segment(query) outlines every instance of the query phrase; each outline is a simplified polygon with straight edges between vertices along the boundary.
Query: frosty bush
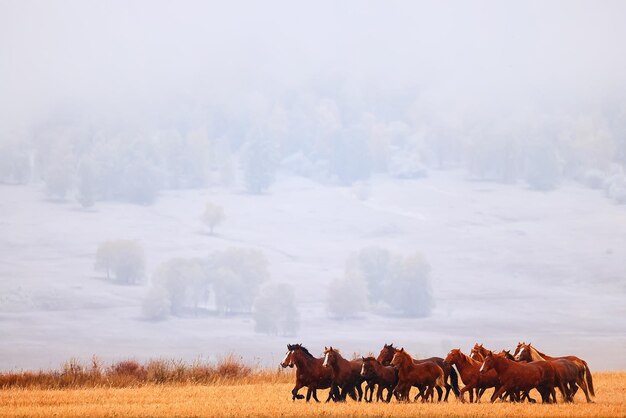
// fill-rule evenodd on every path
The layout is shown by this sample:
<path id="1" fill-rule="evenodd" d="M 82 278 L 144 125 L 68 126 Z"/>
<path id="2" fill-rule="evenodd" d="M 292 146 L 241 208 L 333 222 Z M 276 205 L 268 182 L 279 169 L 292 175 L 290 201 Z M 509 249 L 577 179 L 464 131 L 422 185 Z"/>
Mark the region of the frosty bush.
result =
<path id="1" fill-rule="evenodd" d="M 583 175 L 582 180 L 584 184 L 593 189 L 601 189 L 604 187 L 606 180 L 605 175 L 602 171 L 594 169 L 586 170 Z"/>
<path id="2" fill-rule="evenodd" d="M 115 240 L 101 243 L 97 249 L 95 266 L 96 270 L 106 272 L 107 279 L 111 279 L 111 273 L 117 282 L 125 284 L 134 284 L 138 282 L 143 278 L 145 265 L 144 251 L 140 243 L 130 240 Z"/>
<path id="3" fill-rule="evenodd" d="M 357 278 L 339 278 L 332 281 L 328 289 L 327 302 L 327 310 L 331 317 L 335 319 L 345 319 L 357 317 L 361 313 L 367 311 L 367 286 L 365 282 Z"/>
<path id="4" fill-rule="evenodd" d="M 276 167 L 274 146 L 268 141 L 254 140 L 247 144 L 243 154 L 243 169 L 244 173 L 246 190 L 250 193 L 257 194 L 261 193 L 268 189 L 275 179 L 275 175 Z"/>
<path id="5" fill-rule="evenodd" d="M 253 312 L 253 316 L 255 323 L 255 331 L 266 334 L 292 336 L 296 334 L 299 328 L 299 314 L 295 303 L 295 299 L 293 287 L 287 284 L 276 284 L 265 287 L 255 302 Z"/>
<path id="6" fill-rule="evenodd" d="M 157 269 L 153 275 L 152 280 L 154 286 L 163 289 L 168 300 L 169 308 L 172 314 L 177 315 L 183 314 L 186 308 L 191 308 L 197 314 L 200 305 L 204 303 L 208 300 L 211 281 L 210 275 L 208 274 L 204 260 L 195 258 L 175 258 L 161 264 Z M 156 293 L 154 297 L 159 296 Z"/>
<path id="7" fill-rule="evenodd" d="M 334 281 L 329 290 L 328 306 L 330 311 L 334 316 L 342 318 L 354 311 L 362 310 L 366 304 L 359 301 L 360 296 L 356 296 L 357 300 L 345 300 L 356 295 L 360 295 L 360 287 L 364 286 L 371 307 L 381 307 L 385 311 L 397 313 L 410 317 L 420 317 L 429 315 L 433 306 L 433 302 L 430 278 L 430 268 L 423 256 L 418 253 L 405 257 L 392 255 L 385 249 L 378 247 L 369 247 L 363 249 L 348 260 L 344 279 Z M 354 302 L 358 306 L 351 306 Z"/>
<path id="8" fill-rule="evenodd" d="M 233 248 L 211 255 L 208 262 L 214 278 L 213 287 L 218 311 L 223 314 L 239 312 L 250 312 L 255 298 L 261 284 L 269 278 L 266 259 L 261 252 L 257 250 L 240 248 Z"/>
<path id="9" fill-rule="evenodd" d="M 206 206 L 202 218 L 203 222 L 209 227 L 210 234 L 213 234 L 215 227 L 222 222 L 225 216 L 223 208 L 220 206 L 209 202 Z"/>
<path id="10" fill-rule="evenodd" d="M 170 313 L 171 305 L 168 293 L 166 289 L 160 286 L 156 286 L 151 288 L 142 304 L 142 311 L 145 318 L 153 320 L 158 320 L 165 319 Z"/>
<path id="11" fill-rule="evenodd" d="M 412 317 L 424 317 L 430 315 L 433 305 L 433 300 L 430 279 L 430 267 L 421 254 L 416 254 L 406 257 L 399 257 L 394 260 L 386 285 L 385 298 L 388 305 L 400 312 L 403 316 Z"/>
<path id="12" fill-rule="evenodd" d="M 613 201 L 618 204 L 626 204 L 626 174 L 620 173 L 612 176 L 607 179 L 605 187 L 606 195 Z"/>

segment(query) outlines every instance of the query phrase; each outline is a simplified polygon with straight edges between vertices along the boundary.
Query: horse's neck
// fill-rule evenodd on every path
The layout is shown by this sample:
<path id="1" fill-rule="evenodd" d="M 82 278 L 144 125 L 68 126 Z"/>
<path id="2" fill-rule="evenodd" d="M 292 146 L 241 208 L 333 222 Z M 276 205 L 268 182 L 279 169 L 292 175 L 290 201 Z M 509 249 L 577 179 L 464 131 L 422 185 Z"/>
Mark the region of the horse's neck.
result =
<path id="1" fill-rule="evenodd" d="M 533 353 L 539 356 L 539 360 L 553 360 L 554 358 L 547 355 L 541 352 L 534 347 L 531 347 L 531 356 Z"/>
<path id="2" fill-rule="evenodd" d="M 310 370 L 312 365 L 315 361 L 317 359 L 307 357 L 304 353 L 302 353 L 294 357 L 294 363 L 297 369 L 302 372 L 302 371 L 306 371 Z"/>
<path id="3" fill-rule="evenodd" d="M 346 359 L 341 356 L 341 354 L 337 353 L 336 353 L 336 360 L 333 364 L 333 369 L 338 370 L 345 367 L 349 366 L 350 361 Z"/>
<path id="4" fill-rule="evenodd" d="M 514 362 L 502 357 L 497 356 L 493 356 L 494 364 L 494 369 L 495 367 L 497 373 L 500 374 L 505 372 L 511 368 L 516 368 L 514 367 L 519 366 L 518 363 Z"/>
<path id="5" fill-rule="evenodd" d="M 414 369 L 417 365 L 415 363 L 413 358 L 406 354 L 404 355 L 403 356 L 403 360 L 402 367 L 400 367 L 400 370 L 405 372 L 407 373 Z"/>
<path id="6" fill-rule="evenodd" d="M 534 361 L 546 361 L 546 359 L 541 355 L 539 353 L 534 347 L 530 347 L 529 350 L 531 356 L 531 360 Z"/>
<path id="7" fill-rule="evenodd" d="M 461 355 L 462 362 L 471 366 L 477 366 L 481 364 L 481 362 L 466 355 L 462 353 L 460 353 Z"/>

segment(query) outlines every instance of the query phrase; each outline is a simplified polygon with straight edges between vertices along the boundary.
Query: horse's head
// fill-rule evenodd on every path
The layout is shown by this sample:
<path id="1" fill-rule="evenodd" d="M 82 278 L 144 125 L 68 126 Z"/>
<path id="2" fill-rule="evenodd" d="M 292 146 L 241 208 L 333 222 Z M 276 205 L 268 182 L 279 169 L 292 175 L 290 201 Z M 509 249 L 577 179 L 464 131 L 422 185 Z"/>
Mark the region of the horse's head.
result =
<path id="1" fill-rule="evenodd" d="M 493 352 L 489 351 L 486 356 L 482 365 L 480 369 L 480 373 L 485 373 L 492 369 L 494 366 L 494 356 Z"/>
<path id="2" fill-rule="evenodd" d="M 290 367 L 290 368 L 294 367 L 294 363 L 293 359 L 294 353 L 294 345 L 288 344 L 287 346 L 288 350 L 285 357 L 281 363 L 280 364 L 283 368 Z"/>
<path id="3" fill-rule="evenodd" d="M 526 343 L 524 342 L 518 342 L 518 343 L 515 350 L 513 354 L 514 358 L 517 360 L 518 357 L 520 353 L 520 351 L 525 344 L 526 346 Z"/>
<path id="4" fill-rule="evenodd" d="M 470 358 L 471 358 L 478 361 L 484 361 L 484 357 L 480 351 L 478 350 L 480 349 L 472 348 L 470 352 Z"/>
<path id="5" fill-rule="evenodd" d="M 374 363 L 377 363 L 377 360 L 373 357 L 362 357 L 362 366 L 361 370 L 360 375 L 365 378 L 371 377 L 375 372 Z"/>
<path id="6" fill-rule="evenodd" d="M 449 364 L 453 364 L 457 362 L 461 359 L 461 353 L 462 355 L 460 348 L 456 348 L 458 349 L 453 349 L 449 352 L 444 361 Z"/>
<path id="7" fill-rule="evenodd" d="M 505 358 L 509 360 L 515 361 L 515 360 L 514 356 L 510 353 L 510 350 L 501 350 L 497 355 L 501 357 Z"/>
<path id="8" fill-rule="evenodd" d="M 324 354 L 324 359 L 323 366 L 326 367 L 331 367 L 336 363 L 338 355 L 338 351 L 331 346 L 329 347 L 325 347 Z"/>
<path id="9" fill-rule="evenodd" d="M 400 367 L 407 362 L 408 358 L 411 362 L 410 357 L 406 351 L 402 347 L 400 350 L 396 349 L 396 351 L 390 363 L 390 365 L 396 368 Z"/>
<path id="10" fill-rule="evenodd" d="M 515 352 L 514 359 L 516 361 L 528 361 L 528 362 L 533 360 L 532 352 L 532 348 L 530 343 L 528 344 L 527 344 L 523 342 L 519 343 Z"/>
<path id="11" fill-rule="evenodd" d="M 394 345 L 392 344 L 385 344 L 383 348 L 381 350 L 377 358 L 378 362 L 379 362 L 384 365 L 389 365 L 396 351 L 396 348 L 392 346 Z"/>

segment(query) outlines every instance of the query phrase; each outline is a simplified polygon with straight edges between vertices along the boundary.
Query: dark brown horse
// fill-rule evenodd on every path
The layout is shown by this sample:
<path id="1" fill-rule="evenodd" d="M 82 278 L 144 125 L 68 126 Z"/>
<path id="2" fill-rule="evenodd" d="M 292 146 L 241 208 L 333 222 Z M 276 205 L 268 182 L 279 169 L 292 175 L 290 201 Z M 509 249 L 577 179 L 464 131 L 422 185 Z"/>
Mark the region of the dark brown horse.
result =
<path id="1" fill-rule="evenodd" d="M 352 360 L 348 360 L 342 357 L 338 350 L 331 347 L 325 347 L 323 366 L 328 369 L 333 371 L 333 383 L 341 390 L 340 395 L 340 400 L 345 401 L 348 394 L 355 400 L 354 389 L 358 391 L 358 401 L 361 401 L 363 396 L 362 383 L 364 379 L 361 375 L 362 362 L 361 359 Z"/>
<path id="2" fill-rule="evenodd" d="M 296 367 L 296 382 L 292 392 L 292 400 L 303 399 L 303 395 L 298 394 L 299 389 L 303 387 L 308 387 L 306 401 L 309 402 L 312 395 L 316 402 L 319 402 L 316 391 L 319 389 L 325 389 L 330 388 L 329 394 L 326 402 L 332 399 L 336 399 L 338 395 L 336 387 L 333 387 L 333 373 L 330 369 L 323 367 L 323 359 L 317 358 L 310 354 L 308 350 L 300 344 L 287 344 L 288 351 L 281 364 L 282 368 L 289 367 Z"/>
<path id="3" fill-rule="evenodd" d="M 509 360 L 504 357 L 489 352 L 485 359 L 479 371 L 484 374 L 488 373 L 491 369 L 495 369 L 501 385 L 492 395 L 491 402 L 494 402 L 501 395 L 508 392 L 511 393 L 528 392 L 532 389 L 537 389 L 541 395 L 543 403 L 550 403 L 550 395 L 556 401 L 555 387 L 556 377 L 554 369 L 548 362 L 535 362 L 524 364 Z"/>
<path id="4" fill-rule="evenodd" d="M 539 353 L 531 344 L 519 343 L 516 352 L 518 361 L 548 361 L 553 365 L 559 381 L 559 388 L 565 402 L 573 402 L 573 398 L 579 387 L 582 388 L 588 402 L 592 402 L 589 396 L 585 379 L 585 375 L 588 368 L 584 367 L 580 367 L 572 361 L 566 358 L 559 358 L 555 360 L 548 360 L 539 354 Z"/>
<path id="5" fill-rule="evenodd" d="M 361 375 L 368 383 L 368 387 L 370 384 L 378 386 L 376 401 L 390 402 L 394 389 L 398 382 L 398 373 L 396 369 L 391 366 L 383 366 L 378 360 L 373 357 L 362 358 L 363 363 L 361 371 Z M 387 389 L 387 394 L 386 398 L 383 398 L 383 389 Z M 372 402 L 372 394 L 370 394 L 369 402 Z"/>
<path id="6" fill-rule="evenodd" d="M 500 385 L 496 370 L 491 370 L 487 373 L 480 373 L 482 362 L 473 359 L 462 353 L 460 349 L 452 349 L 444 361 L 450 364 L 455 365 L 458 370 L 462 380 L 465 385 L 460 392 L 461 401 L 465 403 L 464 393 L 469 391 L 470 402 L 473 402 L 473 393 L 475 388 L 476 394 L 476 402 L 480 402 L 480 399 L 485 389 L 494 387 L 497 389 Z"/>
<path id="7" fill-rule="evenodd" d="M 398 383 L 395 390 L 400 400 L 408 401 L 410 389 L 414 386 L 419 388 L 423 403 L 430 399 L 434 401 L 434 388 L 437 387 L 443 388 L 445 386 L 444 373 L 441 367 L 433 362 L 425 362 L 416 364 L 410 354 L 401 347 L 394 355 L 391 361 L 391 366 L 395 367 L 398 371 Z"/>
<path id="8" fill-rule="evenodd" d="M 425 359 L 416 359 L 413 361 L 417 364 L 428 362 L 434 362 L 444 371 L 445 389 L 445 394 L 444 401 L 447 401 L 451 389 L 458 399 L 459 394 L 458 375 L 455 369 L 449 364 L 445 362 L 443 358 L 437 357 L 432 357 Z M 389 365 L 397 350 L 398 349 L 391 344 L 385 344 L 378 355 L 377 360 L 384 365 Z M 439 387 L 436 388 L 438 395 L 438 401 L 442 401 L 443 390 Z"/>

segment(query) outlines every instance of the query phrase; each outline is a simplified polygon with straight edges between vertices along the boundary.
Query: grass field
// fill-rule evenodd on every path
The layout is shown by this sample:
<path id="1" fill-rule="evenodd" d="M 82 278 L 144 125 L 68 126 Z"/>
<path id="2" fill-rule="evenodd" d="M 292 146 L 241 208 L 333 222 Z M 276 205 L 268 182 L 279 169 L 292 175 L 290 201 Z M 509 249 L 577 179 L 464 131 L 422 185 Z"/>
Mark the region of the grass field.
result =
<path id="1" fill-rule="evenodd" d="M 398 417 L 419 416 L 442 417 L 476 417 L 505 416 L 530 417 L 626 417 L 626 372 L 593 374 L 597 396 L 594 404 L 586 404 L 579 394 L 575 404 L 541 405 L 500 403 L 492 404 L 462 404 L 455 400 L 448 403 L 434 404 L 409 403 L 369 404 L 350 401 L 344 404 L 307 404 L 303 401 L 292 402 L 290 393 L 293 383 L 284 383 L 289 377 L 250 380 L 255 383 L 233 383 L 202 385 L 176 384 L 150 385 L 122 388 L 94 388 L 53 390 L 45 389 L 25 389 L 13 388 L 0 391 L 0 417 L 45 417 L 49 416 L 66 417 L 137 417 L 141 416 L 160 417 L 246 417 L 305 416 L 346 417 Z"/>

